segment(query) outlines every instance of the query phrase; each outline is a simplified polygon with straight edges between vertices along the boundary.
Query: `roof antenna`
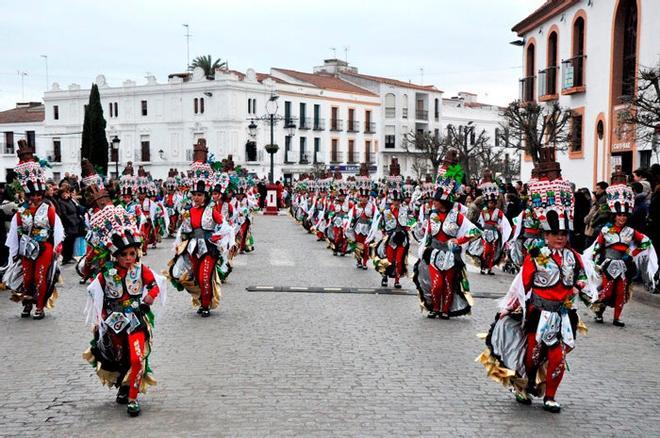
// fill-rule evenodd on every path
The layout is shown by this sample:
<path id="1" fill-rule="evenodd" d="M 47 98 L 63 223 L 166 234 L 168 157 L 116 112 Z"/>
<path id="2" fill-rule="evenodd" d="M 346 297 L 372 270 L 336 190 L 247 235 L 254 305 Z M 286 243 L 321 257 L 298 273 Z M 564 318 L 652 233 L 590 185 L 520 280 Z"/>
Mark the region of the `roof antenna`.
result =
<path id="1" fill-rule="evenodd" d="M 334 47 L 329 48 L 333 51 L 333 59 L 336 59 L 336 48 Z"/>
<path id="2" fill-rule="evenodd" d="M 350 48 L 350 46 L 344 46 L 345 56 L 345 61 L 347 65 L 348 63 L 348 55 Z"/>
<path id="3" fill-rule="evenodd" d="M 420 67 L 420 74 L 421 78 L 420 81 L 420 85 L 424 85 L 424 68 L 422 67 Z"/>

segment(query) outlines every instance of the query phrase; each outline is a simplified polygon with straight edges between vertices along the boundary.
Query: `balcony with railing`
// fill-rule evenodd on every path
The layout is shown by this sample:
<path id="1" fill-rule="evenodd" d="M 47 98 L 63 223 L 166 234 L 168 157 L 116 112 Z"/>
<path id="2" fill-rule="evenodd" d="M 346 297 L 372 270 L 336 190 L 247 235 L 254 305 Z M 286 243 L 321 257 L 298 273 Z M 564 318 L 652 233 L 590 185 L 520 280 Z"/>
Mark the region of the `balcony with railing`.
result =
<path id="1" fill-rule="evenodd" d="M 330 131 L 342 131 L 343 129 L 343 120 L 339 119 L 331 119 L 330 122 Z"/>
<path id="2" fill-rule="evenodd" d="M 313 121 L 313 127 L 312 129 L 316 131 L 321 131 L 325 129 L 325 120 L 320 118 L 314 118 Z"/>
<path id="3" fill-rule="evenodd" d="M 558 98 L 557 85 L 557 79 L 559 67 L 557 66 L 551 66 L 543 70 L 539 71 L 538 84 L 538 92 L 539 100 L 542 101 L 556 100 Z"/>
<path id="4" fill-rule="evenodd" d="M 302 151 L 301 149 L 300 154 L 299 164 L 304 165 L 305 165 L 309 164 L 309 160 L 308 155 L 303 149 Z"/>
<path id="5" fill-rule="evenodd" d="M 534 101 L 534 90 L 535 76 L 531 76 L 520 79 L 519 82 L 520 100 L 523 102 L 530 102 Z"/>
<path id="6" fill-rule="evenodd" d="M 416 116 L 416 120 L 423 120 L 427 121 L 428 119 L 428 111 L 426 110 L 419 110 L 419 109 L 415 111 Z"/>
<path id="7" fill-rule="evenodd" d="M 330 163 L 335 164 L 344 162 L 343 161 L 343 155 L 342 151 L 332 150 L 331 149 L 330 158 Z"/>
<path id="8" fill-rule="evenodd" d="M 325 156 L 323 152 L 323 151 L 318 150 L 320 151 L 315 151 L 313 155 L 313 164 L 325 164 L 324 157 Z"/>
<path id="9" fill-rule="evenodd" d="M 585 92 L 585 73 L 586 55 L 581 55 L 562 61 L 562 94 L 570 94 Z"/>
<path id="10" fill-rule="evenodd" d="M 388 118 L 395 118 L 396 116 L 396 108 L 394 107 L 386 107 L 385 110 L 385 117 Z"/>
<path id="11" fill-rule="evenodd" d="M 285 149 L 284 154 L 284 164 L 295 164 L 293 151 L 289 149 Z"/>
<path id="12" fill-rule="evenodd" d="M 310 118 L 300 118 L 299 123 L 298 129 L 303 130 L 307 130 L 311 129 L 312 123 L 312 119 Z"/>
<path id="13" fill-rule="evenodd" d="M 359 132 L 360 128 L 359 129 L 360 124 L 359 121 L 349 119 L 348 122 L 347 131 L 352 133 L 356 133 Z"/>
<path id="14" fill-rule="evenodd" d="M 368 164 L 369 165 L 375 165 L 376 163 L 376 154 L 373 152 L 369 152 L 364 154 L 364 162 Z"/>
<path id="15" fill-rule="evenodd" d="M 376 123 L 374 122 L 365 122 L 365 128 L 364 133 L 367 134 L 374 134 L 376 130 Z"/>

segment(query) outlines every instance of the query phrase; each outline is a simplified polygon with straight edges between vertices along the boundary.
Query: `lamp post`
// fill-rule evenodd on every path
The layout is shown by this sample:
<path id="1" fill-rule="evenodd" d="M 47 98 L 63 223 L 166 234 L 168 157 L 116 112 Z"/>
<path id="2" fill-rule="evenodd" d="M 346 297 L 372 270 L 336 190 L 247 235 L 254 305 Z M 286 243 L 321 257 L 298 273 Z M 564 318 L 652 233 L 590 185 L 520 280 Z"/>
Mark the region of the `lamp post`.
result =
<path id="1" fill-rule="evenodd" d="M 115 151 L 115 158 L 116 178 L 119 179 L 119 170 L 118 166 L 119 156 L 119 148 L 120 140 L 116 135 L 112 138 L 111 142 L 113 151 Z"/>
<path id="2" fill-rule="evenodd" d="M 274 136 L 274 127 L 278 122 L 283 121 L 286 135 L 290 137 L 295 134 L 295 126 L 292 122 L 294 118 L 287 118 L 277 114 L 278 108 L 277 100 L 280 96 L 273 94 L 271 95 L 266 103 L 266 113 L 264 116 L 247 119 L 251 122 L 248 126 L 248 134 L 253 138 L 255 138 L 257 133 L 257 121 L 267 122 L 269 124 L 270 132 L 270 142 L 265 147 L 266 151 L 270 154 L 269 184 L 274 184 L 274 155 L 279 150 L 279 146 L 275 143 Z"/>

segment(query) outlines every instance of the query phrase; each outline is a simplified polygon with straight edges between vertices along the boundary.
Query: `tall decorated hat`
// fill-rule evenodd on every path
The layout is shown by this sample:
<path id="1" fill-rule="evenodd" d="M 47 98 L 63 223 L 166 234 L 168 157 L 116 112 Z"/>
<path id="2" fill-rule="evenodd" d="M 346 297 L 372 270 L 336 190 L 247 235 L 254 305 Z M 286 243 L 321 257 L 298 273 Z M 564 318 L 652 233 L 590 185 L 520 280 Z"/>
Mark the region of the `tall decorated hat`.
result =
<path id="1" fill-rule="evenodd" d="M 94 246 L 107 248 L 111 254 L 115 254 L 120 251 L 130 246 L 139 247 L 142 242 L 142 236 L 137 223 L 135 216 L 130 214 L 124 207 L 109 204 L 104 207 L 93 214 L 90 219 L 89 224 L 91 235 L 90 243 Z"/>
<path id="2" fill-rule="evenodd" d="M 131 162 L 129 161 L 127 164 L 119 181 L 121 195 L 127 195 L 134 196 L 137 192 L 137 180 L 134 174 L 134 170 Z"/>
<path id="3" fill-rule="evenodd" d="M 84 158 L 81 163 L 81 190 L 84 202 L 87 207 L 100 208 L 105 205 L 111 203 L 110 196 L 106 190 L 102 179 L 90 161 Z"/>
<path id="4" fill-rule="evenodd" d="M 190 178 L 191 190 L 195 192 L 210 193 L 214 183 L 214 172 L 207 160 L 208 156 L 208 150 L 205 139 L 199 139 L 193 148 L 193 162 L 190 169 L 191 171 Z"/>
<path id="5" fill-rule="evenodd" d="M 617 213 L 632 214 L 634 206 L 634 193 L 631 187 L 627 186 L 627 177 L 622 171 L 621 165 L 617 165 L 611 179 L 611 185 L 607 187 L 606 191 L 607 201 L 609 208 L 612 213 Z"/>
<path id="6" fill-rule="evenodd" d="M 434 200 L 453 202 L 461 187 L 464 174 L 458 159 L 458 151 L 454 149 L 449 149 L 446 154 L 442 163 L 438 169 L 436 178 Z"/>
<path id="7" fill-rule="evenodd" d="M 139 166 L 138 170 L 137 183 L 137 189 L 139 194 L 149 194 L 150 186 L 151 181 L 148 174 L 143 166 Z"/>
<path id="8" fill-rule="evenodd" d="M 28 144 L 25 140 L 19 140 L 17 154 L 19 158 L 19 162 L 14 170 L 19 180 L 23 190 L 27 194 L 31 194 L 44 191 L 46 187 L 46 181 L 43 168 L 41 164 L 34 155 L 35 151 L 33 146 Z"/>
<path id="9" fill-rule="evenodd" d="M 358 175 L 355 178 L 354 182 L 355 188 L 361 196 L 369 196 L 371 185 L 371 179 L 369 176 L 369 172 L 368 167 L 366 163 L 361 163 Z"/>
<path id="10" fill-rule="evenodd" d="M 535 164 L 534 179 L 528 184 L 532 208 L 544 231 L 568 231 L 573 229 L 574 197 L 571 183 L 561 178 L 561 169 L 559 163 L 555 161 L 555 147 L 544 147 L 539 150 L 539 162 Z"/>
<path id="11" fill-rule="evenodd" d="M 499 196 L 499 188 L 497 184 L 493 180 L 492 176 L 492 172 L 488 169 L 484 170 L 484 175 L 478 187 L 481 191 L 483 196 L 486 201 L 496 201 Z"/>
<path id="12" fill-rule="evenodd" d="M 400 166 L 396 157 L 392 157 L 391 162 L 389 168 L 389 175 L 385 179 L 385 183 L 388 193 L 388 197 L 392 200 L 402 200 L 402 194 L 403 178 L 400 173 Z"/>
<path id="13" fill-rule="evenodd" d="M 177 189 L 179 184 L 178 179 L 178 172 L 175 168 L 170 168 L 168 172 L 168 176 L 164 184 L 166 189 L 170 191 L 173 191 Z"/>

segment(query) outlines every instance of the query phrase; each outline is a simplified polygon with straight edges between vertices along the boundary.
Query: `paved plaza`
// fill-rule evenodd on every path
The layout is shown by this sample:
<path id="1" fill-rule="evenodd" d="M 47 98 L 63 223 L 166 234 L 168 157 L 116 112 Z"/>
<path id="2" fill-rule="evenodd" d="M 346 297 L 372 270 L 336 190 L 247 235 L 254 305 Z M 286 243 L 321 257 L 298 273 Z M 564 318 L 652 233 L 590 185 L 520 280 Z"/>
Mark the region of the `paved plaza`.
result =
<path id="1" fill-rule="evenodd" d="M 356 271 L 353 257 L 335 257 L 288 216 L 256 217 L 254 231 L 256 252 L 236 258 L 235 269 L 224 288 L 221 308 L 208 319 L 201 319 L 191 307 L 188 294 L 170 288 L 167 306 L 157 315 L 152 365 L 159 385 L 141 398 L 143 415 L 132 420 L 114 400 L 115 391 L 101 387 L 91 367 L 80 358 L 90 338 L 83 316 L 86 294 L 72 266 L 65 267 L 60 301 L 43 321 L 21 320 L 20 307 L 10 301 L 7 292 L 0 293 L 0 395 L 0 435 L 82 436 L 90 434 L 108 436 L 526 436 L 660 436 L 660 309 L 633 301 L 625 308 L 626 329 L 620 329 L 608 324 L 596 327 L 588 316 L 589 335 L 578 339 L 576 350 L 569 357 L 569 370 L 557 394 L 564 411 L 559 415 L 544 413 L 538 400 L 530 407 L 518 405 L 504 388 L 486 379 L 483 367 L 473 361 L 484 347 L 476 335 L 487 330 L 496 308 L 495 295 L 503 293 L 512 277 L 499 272 L 495 278 L 470 274 L 472 289 L 478 297 L 472 315 L 447 321 L 425 319 L 420 312 L 417 297 L 408 295 L 328 293 L 247 292 L 247 286 L 378 288 L 381 278 L 373 271 Z M 154 270 L 162 270 L 170 256 L 169 240 L 145 259 Z M 415 285 L 407 278 L 402 285 L 412 293 Z"/>

